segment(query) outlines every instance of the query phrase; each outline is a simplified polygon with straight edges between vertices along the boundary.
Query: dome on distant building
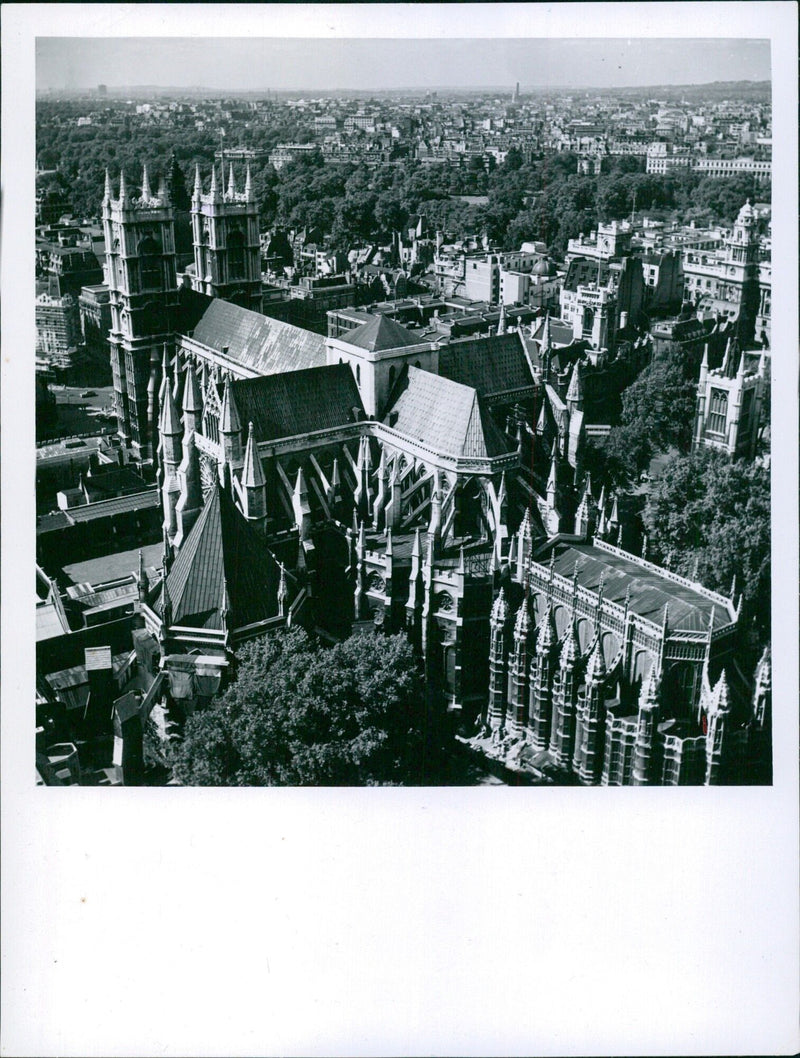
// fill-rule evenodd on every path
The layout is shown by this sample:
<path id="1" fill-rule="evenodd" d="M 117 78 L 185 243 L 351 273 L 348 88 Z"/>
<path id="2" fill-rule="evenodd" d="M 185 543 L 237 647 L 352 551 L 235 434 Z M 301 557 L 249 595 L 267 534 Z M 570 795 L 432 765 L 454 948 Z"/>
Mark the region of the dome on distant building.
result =
<path id="1" fill-rule="evenodd" d="M 543 257 L 533 266 L 531 274 L 542 277 L 555 277 L 557 274 L 557 268 L 553 261 L 549 258 Z"/>

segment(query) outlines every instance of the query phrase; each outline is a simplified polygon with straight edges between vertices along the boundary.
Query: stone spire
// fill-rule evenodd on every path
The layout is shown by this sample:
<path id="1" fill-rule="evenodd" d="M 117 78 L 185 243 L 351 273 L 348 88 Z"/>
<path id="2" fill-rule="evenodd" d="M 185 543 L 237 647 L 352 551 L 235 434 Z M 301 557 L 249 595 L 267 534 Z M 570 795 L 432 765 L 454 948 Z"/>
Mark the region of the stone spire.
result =
<path id="1" fill-rule="evenodd" d="M 159 426 L 161 434 L 166 437 L 179 436 L 183 435 L 183 426 L 176 406 L 172 388 L 169 384 L 168 376 L 165 375 L 164 391 L 161 406 L 161 418 Z"/>
<path id="2" fill-rule="evenodd" d="M 262 465 L 254 435 L 254 427 L 251 420 L 248 427 L 248 434 L 241 480 L 242 486 L 248 488 L 262 488 L 265 482 Z"/>
<path id="3" fill-rule="evenodd" d="M 653 781 L 653 754 L 660 701 L 659 688 L 660 681 L 655 659 L 642 686 L 639 701 L 639 710 L 633 760 L 632 785 L 650 785 Z"/>
<path id="4" fill-rule="evenodd" d="M 232 389 L 232 384 L 229 380 L 225 385 L 220 420 L 220 431 L 224 434 L 231 434 L 241 432 L 241 426 L 238 411 Z"/>
<path id="5" fill-rule="evenodd" d="M 110 176 L 108 168 L 105 168 L 105 182 L 104 189 L 103 204 L 109 203 L 112 197 L 112 192 Z"/>
<path id="6" fill-rule="evenodd" d="M 229 379 L 225 386 L 220 419 L 220 431 L 222 438 L 224 454 L 227 463 L 238 464 L 241 458 L 241 434 L 242 430 L 238 412 L 232 388 L 232 383 Z"/>
<path id="7" fill-rule="evenodd" d="M 198 429 L 203 408 L 199 384 L 195 370 L 191 363 L 186 365 L 182 408 L 185 427 L 187 431 Z"/>
<path id="8" fill-rule="evenodd" d="M 574 365 L 570 382 L 566 396 L 566 403 L 574 405 L 576 409 L 581 409 L 583 401 L 583 390 L 580 366 L 580 362 L 576 361 Z"/>
<path id="9" fill-rule="evenodd" d="M 292 499 L 295 520 L 301 540 L 307 540 L 311 527 L 311 510 L 308 497 L 308 492 L 302 465 L 298 471 Z M 359 543 L 361 540 L 361 532 L 363 532 L 363 522 L 359 536 Z"/>
<path id="10" fill-rule="evenodd" d="M 266 519 L 266 505 L 265 482 L 261 460 L 258 451 L 258 447 L 255 439 L 253 423 L 249 422 L 248 436 L 240 482 L 240 491 L 242 506 L 242 512 L 248 521 L 255 522 L 263 526 Z"/>
<path id="11" fill-rule="evenodd" d="M 199 203 L 200 198 L 202 194 L 202 184 L 199 164 L 196 164 L 195 169 L 195 179 L 193 193 L 193 199 Z"/>
<path id="12" fill-rule="evenodd" d="M 147 202 L 152 198 L 152 194 L 150 186 L 147 165 L 145 162 L 143 165 L 142 185 L 141 192 L 141 198 L 143 202 Z"/>
<path id="13" fill-rule="evenodd" d="M 508 606 L 504 590 L 502 587 L 493 604 L 491 612 L 491 623 L 492 627 L 498 627 L 504 625 L 508 617 Z"/>
<path id="14" fill-rule="evenodd" d="M 251 174 L 249 160 L 246 166 L 245 192 L 245 197 L 247 201 L 251 201 L 253 197 Z"/>
<path id="15" fill-rule="evenodd" d="M 209 195 L 212 201 L 216 201 L 218 198 L 218 190 L 216 176 L 216 165 L 212 163 L 211 181 Z"/>
<path id="16" fill-rule="evenodd" d="M 227 197 L 232 200 L 235 199 L 236 193 L 236 188 L 233 164 L 230 162 L 229 169 L 229 174 L 227 190 Z"/>
<path id="17" fill-rule="evenodd" d="M 120 180 L 119 201 L 120 205 L 127 204 L 128 199 L 124 168 L 120 172 Z"/>

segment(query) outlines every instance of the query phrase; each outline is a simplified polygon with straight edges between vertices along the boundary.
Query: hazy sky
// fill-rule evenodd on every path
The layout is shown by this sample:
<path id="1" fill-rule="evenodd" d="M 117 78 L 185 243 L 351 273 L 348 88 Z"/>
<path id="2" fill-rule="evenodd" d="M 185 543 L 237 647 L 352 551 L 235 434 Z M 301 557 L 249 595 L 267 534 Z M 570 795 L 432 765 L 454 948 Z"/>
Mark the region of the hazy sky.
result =
<path id="1" fill-rule="evenodd" d="M 402 87 L 470 87 L 522 85 L 631 86 L 657 84 L 684 84 L 770 78 L 770 45 L 768 40 L 729 39 L 435 39 L 176 38 L 39 38 L 36 49 L 36 88 L 91 88 L 102 82 L 110 87 L 148 84 L 181 87 L 198 86 L 236 90 L 291 89 L 388 89 Z"/>

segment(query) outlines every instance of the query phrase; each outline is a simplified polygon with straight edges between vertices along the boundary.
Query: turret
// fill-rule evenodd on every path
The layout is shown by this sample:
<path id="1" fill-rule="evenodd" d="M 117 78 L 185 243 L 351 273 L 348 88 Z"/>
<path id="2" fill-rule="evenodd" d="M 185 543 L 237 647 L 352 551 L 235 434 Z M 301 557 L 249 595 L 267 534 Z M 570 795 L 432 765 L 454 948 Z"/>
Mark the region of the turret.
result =
<path id="1" fill-rule="evenodd" d="M 147 166 L 145 162 L 143 166 L 141 197 L 142 202 L 145 203 L 149 202 L 153 198 L 150 186 Z"/>
<path id="2" fill-rule="evenodd" d="M 552 704 L 553 656 L 557 638 L 552 606 L 549 602 L 544 616 L 538 625 L 536 643 L 536 651 L 531 686 L 529 712 L 531 736 L 534 748 L 538 751 L 547 749 L 550 737 Z"/>
<path id="3" fill-rule="evenodd" d="M 225 462 L 234 466 L 240 465 L 242 456 L 241 447 L 241 436 L 242 430 L 237 407 L 232 389 L 232 384 L 229 380 L 225 385 L 219 427 L 222 438 Z"/>
<path id="4" fill-rule="evenodd" d="M 198 430 L 202 419 L 203 405 L 199 382 L 194 367 L 190 364 L 186 365 L 183 398 L 183 419 L 186 432 Z"/>
<path id="5" fill-rule="evenodd" d="M 508 606 L 504 591 L 502 587 L 494 602 L 490 617 L 490 654 L 489 658 L 490 670 L 488 716 L 489 724 L 493 732 L 501 732 L 504 723 L 506 704 L 506 676 L 507 654 L 506 629 L 508 614 Z"/>
<path id="6" fill-rule="evenodd" d="M 386 451 L 383 445 L 381 445 L 379 464 L 376 475 L 378 484 L 377 493 L 374 501 L 373 510 L 373 529 L 377 531 L 382 528 L 384 508 L 385 508 L 388 498 L 387 464 Z"/>
<path id="7" fill-rule="evenodd" d="M 656 742 L 660 696 L 659 689 L 659 679 L 655 660 L 642 687 L 639 702 L 639 709 L 633 761 L 632 778 L 632 785 L 648 785 L 653 783 L 657 777 L 653 774 L 653 758 Z"/>
<path id="8" fill-rule="evenodd" d="M 578 727 L 576 734 L 573 767 L 582 783 L 586 785 L 598 783 L 602 765 L 603 734 L 605 722 L 605 689 L 606 667 L 602 644 L 602 638 L 599 623 L 595 628 L 595 636 L 586 667 L 583 698 Z"/>
<path id="9" fill-rule="evenodd" d="M 524 734 L 527 724 L 528 701 L 529 639 L 531 622 L 528 598 L 524 597 L 516 616 L 513 635 L 513 650 L 511 664 L 509 715 L 508 729 L 512 736 L 518 737 Z"/>
<path id="10" fill-rule="evenodd" d="M 371 516 L 372 496 L 369 482 L 371 463 L 371 457 L 368 438 L 363 434 L 359 441 L 359 448 L 356 469 L 356 485 L 353 496 L 356 509 L 361 518 L 366 519 Z"/>
<path id="11" fill-rule="evenodd" d="M 292 499 L 295 523 L 298 528 L 301 541 L 308 539 L 311 527 L 311 511 L 305 477 L 301 466 L 298 471 Z M 363 538 L 363 522 L 362 522 L 359 540 Z"/>
<path id="12" fill-rule="evenodd" d="M 580 655 L 573 607 L 569 616 L 560 653 L 559 668 L 553 690 L 553 726 L 551 736 L 550 747 L 555 763 L 560 767 L 566 769 L 570 767 L 573 751 L 575 727 L 575 710 L 577 699 L 577 666 Z"/>
<path id="13" fill-rule="evenodd" d="M 706 766 L 705 785 L 718 785 L 727 777 L 727 737 L 730 720 L 730 709 L 729 694 L 726 674 L 723 670 L 713 691 L 707 717 L 708 725 L 706 737 Z"/>
<path id="14" fill-rule="evenodd" d="M 247 520 L 256 524 L 261 528 L 265 527 L 267 514 L 266 507 L 266 498 L 265 481 L 262 465 L 254 435 L 254 428 L 251 420 L 248 429 L 248 436 L 240 482 L 240 493 L 242 505 L 242 512 Z"/>

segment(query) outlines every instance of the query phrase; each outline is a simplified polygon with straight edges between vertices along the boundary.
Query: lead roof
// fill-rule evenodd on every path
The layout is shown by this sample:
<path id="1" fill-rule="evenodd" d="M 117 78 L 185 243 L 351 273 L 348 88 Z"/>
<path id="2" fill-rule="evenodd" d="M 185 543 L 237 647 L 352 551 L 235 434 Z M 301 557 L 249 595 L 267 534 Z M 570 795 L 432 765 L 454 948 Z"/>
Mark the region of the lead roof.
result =
<path id="1" fill-rule="evenodd" d="M 319 366 L 326 364 L 325 340 L 321 335 L 263 315 L 221 299 L 213 299 L 194 328 L 192 339 L 219 352 L 262 375 L 269 375 Z"/>

